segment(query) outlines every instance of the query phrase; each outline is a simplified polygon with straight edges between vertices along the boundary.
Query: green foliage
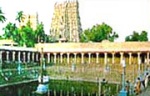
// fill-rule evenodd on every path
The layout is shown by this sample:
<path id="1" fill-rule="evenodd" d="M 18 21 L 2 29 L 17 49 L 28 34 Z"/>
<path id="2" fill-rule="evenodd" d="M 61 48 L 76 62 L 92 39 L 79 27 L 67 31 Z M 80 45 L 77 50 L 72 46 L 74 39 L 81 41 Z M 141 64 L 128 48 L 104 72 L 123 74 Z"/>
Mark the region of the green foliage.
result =
<path id="1" fill-rule="evenodd" d="M 30 25 L 27 24 L 27 25 L 21 28 L 20 32 L 21 38 L 21 42 L 18 42 L 22 47 L 24 44 L 28 47 L 33 47 L 35 43 L 35 42 L 34 38 L 35 40 L 35 35 L 34 37 L 35 33 L 33 29 L 32 29 Z"/>
<path id="2" fill-rule="evenodd" d="M 86 29 L 80 36 L 80 41 L 83 42 L 93 41 L 94 42 L 101 42 L 103 40 L 108 40 L 113 42 L 117 37 L 118 39 L 118 34 L 115 32 L 113 32 L 113 29 L 108 25 L 104 23 L 100 24 L 102 25 L 97 24 L 99 25 L 95 25 L 90 29 Z"/>
<path id="3" fill-rule="evenodd" d="M 11 39 L 16 42 L 17 42 L 19 46 L 23 46 L 24 44 L 28 47 L 30 47 L 34 46 L 34 33 L 33 29 L 29 26 L 27 25 L 21 28 L 16 28 L 18 27 L 14 24 L 9 22 L 3 29 L 4 31 L 3 38 L 6 39 Z"/>
<path id="4" fill-rule="evenodd" d="M 125 39 L 125 41 L 148 41 L 148 35 L 147 37 L 148 33 L 145 31 L 143 31 L 139 34 L 138 32 L 134 31 L 132 35 L 127 36 Z"/>
<path id="5" fill-rule="evenodd" d="M 24 45 L 28 47 L 34 47 L 35 43 L 42 42 L 50 42 L 51 38 L 47 35 L 45 34 L 44 30 L 44 26 L 42 22 L 39 24 L 38 24 L 36 29 L 34 31 L 32 27 L 31 29 L 31 24 L 29 20 L 26 25 L 21 27 L 22 28 L 18 28 L 16 25 L 16 24 L 10 22 L 3 28 L 4 32 L 3 36 L 0 37 L 2 40 L 2 38 L 5 39 L 11 39 L 17 43 L 18 43 L 19 46 L 24 46 Z M 19 11 L 17 16 L 16 21 L 17 19 L 19 23 L 23 21 L 24 17 L 23 11 Z"/>
<path id="6" fill-rule="evenodd" d="M 14 34 L 15 36 L 16 34 L 16 25 L 10 22 L 4 27 L 6 28 L 3 28 L 3 29 L 5 33 L 4 36 L 3 34 L 4 39 L 12 39 Z"/>
<path id="7" fill-rule="evenodd" d="M 0 6 L 0 22 L 4 23 L 6 20 L 6 19 L 2 10 Z"/>
<path id="8" fill-rule="evenodd" d="M 25 19 L 25 17 L 23 13 L 23 11 L 19 11 L 17 14 L 15 21 L 16 19 L 19 23 Z"/>
<path id="9" fill-rule="evenodd" d="M 36 43 L 43 41 L 44 42 L 45 41 L 44 38 L 45 35 L 44 30 L 44 26 L 42 22 L 41 23 L 37 25 L 37 27 L 35 31 L 36 35 L 35 33 L 35 37 L 36 41 L 35 39 Z"/>

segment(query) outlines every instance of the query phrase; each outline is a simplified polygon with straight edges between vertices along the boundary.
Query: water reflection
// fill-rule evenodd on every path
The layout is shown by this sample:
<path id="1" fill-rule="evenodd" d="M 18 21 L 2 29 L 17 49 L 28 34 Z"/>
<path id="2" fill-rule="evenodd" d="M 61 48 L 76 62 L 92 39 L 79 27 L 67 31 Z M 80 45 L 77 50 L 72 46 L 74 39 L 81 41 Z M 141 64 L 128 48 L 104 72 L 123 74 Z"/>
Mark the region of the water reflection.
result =
<path id="1" fill-rule="evenodd" d="M 75 81 L 69 81 L 65 80 L 67 81 L 59 80 L 50 80 L 49 86 L 49 90 L 48 93 L 42 95 L 40 94 L 35 94 L 34 92 L 37 90 L 38 82 L 32 82 L 27 84 L 23 84 L 17 85 L 6 87 L 0 88 L 0 96 L 98 96 L 98 92 L 99 88 L 98 83 L 91 82 Z M 115 86 L 117 85 L 114 85 L 111 89 L 112 93 L 113 92 L 112 94 L 116 94 L 117 92 Z"/>
<path id="2" fill-rule="evenodd" d="M 38 83 L 39 82 L 33 82 L 26 84 L 22 84 L 16 85 L 5 87 L 0 88 L 0 96 L 32 96 L 32 92 L 35 90 Z"/>

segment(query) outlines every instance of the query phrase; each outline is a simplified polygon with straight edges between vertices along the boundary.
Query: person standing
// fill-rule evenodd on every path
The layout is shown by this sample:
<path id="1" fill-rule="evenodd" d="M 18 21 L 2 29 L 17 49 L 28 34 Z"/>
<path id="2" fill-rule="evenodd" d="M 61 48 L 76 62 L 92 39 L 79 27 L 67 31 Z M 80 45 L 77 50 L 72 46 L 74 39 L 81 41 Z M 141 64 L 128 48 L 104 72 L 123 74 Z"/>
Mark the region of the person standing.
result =
<path id="1" fill-rule="evenodd" d="M 136 84 L 135 89 L 137 95 L 141 93 L 141 81 L 139 76 L 137 79 L 137 80 Z"/>
<path id="2" fill-rule="evenodd" d="M 149 73 L 146 73 L 145 80 L 144 84 L 145 82 L 145 88 L 147 88 L 149 80 Z"/>

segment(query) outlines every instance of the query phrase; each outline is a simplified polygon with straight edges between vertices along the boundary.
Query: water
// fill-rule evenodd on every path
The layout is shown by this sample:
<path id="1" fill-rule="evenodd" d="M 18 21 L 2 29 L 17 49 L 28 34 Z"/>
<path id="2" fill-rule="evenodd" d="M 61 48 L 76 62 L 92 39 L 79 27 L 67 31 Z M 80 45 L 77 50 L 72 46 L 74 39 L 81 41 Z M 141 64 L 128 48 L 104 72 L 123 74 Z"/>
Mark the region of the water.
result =
<path id="1" fill-rule="evenodd" d="M 30 82 L 32 83 L 28 83 L 16 85 L 4 87 L 0 88 L 0 96 L 32 96 L 32 91 L 34 91 L 35 90 L 38 83 L 36 82 Z"/>
<path id="2" fill-rule="evenodd" d="M 92 82 L 76 81 L 59 80 L 50 80 L 49 87 L 49 93 L 43 94 L 45 95 L 41 95 L 33 94 L 33 92 L 35 92 L 37 88 L 38 84 L 38 82 L 33 82 L 26 84 L 22 84 L 6 87 L 0 88 L 0 96 L 98 96 L 99 90 L 99 84 L 97 83 Z M 117 95 L 117 88 L 115 84 L 111 85 L 111 87 L 105 86 L 101 87 L 102 89 L 103 87 L 103 91 L 105 91 L 109 94 L 115 95 L 116 93 Z"/>

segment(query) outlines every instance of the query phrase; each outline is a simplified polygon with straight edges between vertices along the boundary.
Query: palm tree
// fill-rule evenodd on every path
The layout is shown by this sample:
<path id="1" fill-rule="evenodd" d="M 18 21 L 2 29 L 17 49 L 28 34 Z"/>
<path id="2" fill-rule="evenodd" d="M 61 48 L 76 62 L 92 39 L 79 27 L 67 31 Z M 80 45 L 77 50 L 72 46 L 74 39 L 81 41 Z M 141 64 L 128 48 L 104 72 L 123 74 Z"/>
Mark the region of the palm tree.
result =
<path id="1" fill-rule="evenodd" d="M 21 26 L 21 22 L 24 22 L 25 16 L 23 13 L 23 11 L 19 11 L 18 13 L 17 11 L 17 15 L 15 21 L 16 19 L 19 23 L 19 27 L 21 27 L 20 31 L 19 29 L 20 36 L 21 38 L 20 39 L 22 38 L 23 34 L 23 28 L 26 26 Z M 24 43 L 24 40 L 20 40 L 21 43 L 18 44 L 20 45 L 24 45 L 25 41 Z"/>
<path id="2" fill-rule="evenodd" d="M 6 19 L 3 12 L 2 11 L 0 7 L 0 22 L 4 23 L 6 20 Z"/>
<path id="3" fill-rule="evenodd" d="M 19 11 L 17 14 L 16 19 L 19 23 L 24 21 L 25 17 L 23 13 L 23 11 Z"/>

